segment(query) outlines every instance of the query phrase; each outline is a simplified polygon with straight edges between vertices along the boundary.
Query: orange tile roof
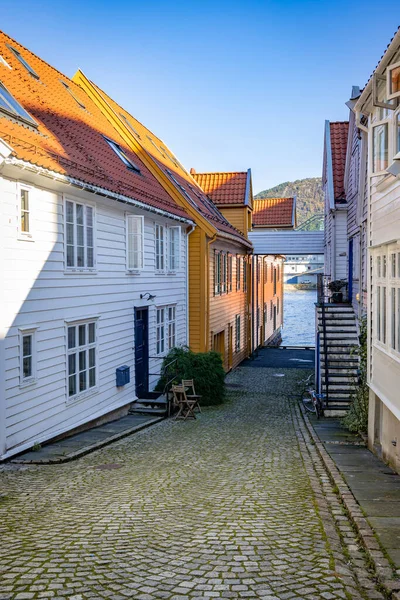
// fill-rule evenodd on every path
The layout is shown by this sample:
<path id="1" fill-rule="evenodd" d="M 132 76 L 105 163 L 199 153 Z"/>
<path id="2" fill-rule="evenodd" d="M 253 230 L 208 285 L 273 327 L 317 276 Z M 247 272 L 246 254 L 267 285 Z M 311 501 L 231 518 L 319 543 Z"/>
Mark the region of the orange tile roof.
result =
<path id="1" fill-rule="evenodd" d="M 270 198 L 254 199 L 253 204 L 253 218 L 252 216 L 253 225 L 257 227 L 277 227 L 294 227 L 295 225 L 294 219 L 295 211 L 295 198 L 291 197 L 286 198 Z"/>
<path id="2" fill-rule="evenodd" d="M 187 213 L 173 200 L 137 156 L 129 149 L 97 107 L 78 85 L 5 34 L 0 31 L 0 54 L 10 66 L 11 70 L 0 62 L 0 81 L 38 124 L 38 129 L 23 125 L 18 120 L 7 118 L 0 110 L 0 136 L 15 150 L 12 156 L 35 165 L 130 198 L 181 217 L 188 217 Z M 105 140 L 103 135 L 115 141 L 124 151 L 129 159 L 140 169 L 140 174 L 128 169 Z M 16 49 L 38 75 L 39 80 L 32 76 L 21 63 L 7 44 Z M 74 95 L 85 108 L 81 107 L 61 82 L 65 82 Z"/>
<path id="3" fill-rule="evenodd" d="M 190 173 L 204 191 L 212 200 L 216 205 L 225 205 L 238 204 L 242 205 L 246 204 L 247 186 L 249 172 L 219 172 L 197 173 L 192 168 Z"/>
<path id="4" fill-rule="evenodd" d="M 232 226 L 208 197 L 192 176 L 182 165 L 166 144 L 144 125 L 129 113 L 93 82 L 91 84 L 109 106 L 122 120 L 131 131 L 139 143 L 159 166 L 169 177 L 180 193 L 195 207 L 197 211 L 210 222 L 217 230 L 234 236 L 241 242 L 249 246 L 249 242 L 244 235 Z"/>
<path id="5" fill-rule="evenodd" d="M 334 188 L 334 200 L 345 200 L 345 194 L 344 181 L 347 146 L 349 121 L 345 121 L 343 122 L 330 122 L 330 129 L 331 146 L 332 158 L 333 182 Z"/>

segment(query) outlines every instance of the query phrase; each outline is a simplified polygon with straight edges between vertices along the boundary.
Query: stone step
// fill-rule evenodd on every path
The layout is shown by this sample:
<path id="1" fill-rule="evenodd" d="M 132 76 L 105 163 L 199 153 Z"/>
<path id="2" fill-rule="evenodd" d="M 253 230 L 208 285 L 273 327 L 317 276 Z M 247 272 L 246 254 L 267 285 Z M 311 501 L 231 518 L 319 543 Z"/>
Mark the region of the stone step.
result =
<path id="1" fill-rule="evenodd" d="M 150 398 L 138 399 L 133 402 L 129 410 L 129 414 L 138 414 L 161 415 L 165 415 L 168 407 L 166 397 L 163 395 L 161 395 L 157 398 Z"/>

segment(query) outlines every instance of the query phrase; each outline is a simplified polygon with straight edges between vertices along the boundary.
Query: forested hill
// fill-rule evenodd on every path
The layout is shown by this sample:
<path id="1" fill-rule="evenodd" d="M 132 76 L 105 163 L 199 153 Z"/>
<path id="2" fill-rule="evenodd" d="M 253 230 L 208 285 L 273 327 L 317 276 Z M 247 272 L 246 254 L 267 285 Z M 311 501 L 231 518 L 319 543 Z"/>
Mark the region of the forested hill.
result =
<path id="1" fill-rule="evenodd" d="M 272 188 L 259 192 L 254 198 L 283 197 L 288 197 L 297 196 L 297 220 L 298 226 L 315 214 L 323 212 L 324 208 L 322 185 L 322 178 L 307 178 L 290 182 L 284 182 Z M 315 228 L 319 227 L 315 223 Z"/>

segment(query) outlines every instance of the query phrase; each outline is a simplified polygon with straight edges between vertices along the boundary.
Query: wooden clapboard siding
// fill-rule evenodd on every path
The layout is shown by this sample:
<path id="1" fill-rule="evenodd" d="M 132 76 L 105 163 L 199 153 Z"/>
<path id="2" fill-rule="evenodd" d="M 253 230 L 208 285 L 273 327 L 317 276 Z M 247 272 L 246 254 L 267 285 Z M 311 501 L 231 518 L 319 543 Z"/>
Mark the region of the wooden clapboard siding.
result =
<path id="1" fill-rule="evenodd" d="M 0 375 L 4 376 L 6 452 L 16 452 L 25 445 L 43 441 L 127 404 L 135 399 L 134 346 L 134 306 L 149 306 L 149 355 L 156 356 L 155 324 L 157 306 L 176 305 L 176 344 L 187 344 L 186 223 L 181 226 L 180 265 L 175 274 L 155 274 L 155 221 L 166 226 L 178 224 L 176 220 L 166 218 L 82 191 L 75 190 L 71 199 L 91 203 L 95 208 L 96 273 L 66 273 L 64 267 L 64 203 L 60 189 L 51 189 L 52 184 L 44 183 L 47 187 L 32 186 L 30 200 L 33 241 L 19 240 L 17 233 L 17 180 L 1 177 L 0 181 L 1 213 L 4 234 L 2 238 L 0 250 L 8 260 L 2 278 L 3 301 L 1 311 L 5 324 L 5 356 Z M 95 392 L 73 402 L 66 401 L 66 321 L 97 318 L 98 358 L 98 384 Z M 126 267 L 126 213 L 144 215 L 144 270 L 139 274 L 128 274 Z M 36 383 L 26 386 L 20 386 L 20 327 L 36 329 Z M 131 382 L 122 388 L 115 388 L 115 369 L 126 364 L 131 368 Z M 159 372 L 162 358 L 150 360 L 150 372 Z M 151 302 L 140 300 L 140 294 L 147 292 L 156 296 Z M 71 195 L 71 188 L 65 187 L 66 194 Z M 151 384 L 155 384 L 158 377 L 152 377 Z"/>
<path id="2" fill-rule="evenodd" d="M 225 370 L 229 370 L 229 353 L 228 334 L 230 324 L 233 328 L 233 357 L 232 366 L 235 367 L 248 356 L 247 323 L 248 313 L 247 302 L 247 294 L 243 289 L 243 265 L 241 268 L 241 289 L 237 292 L 236 265 L 236 256 L 238 255 L 243 259 L 246 255 L 242 245 L 231 243 L 220 238 L 210 244 L 209 253 L 209 279 L 211 283 L 210 288 L 210 309 L 208 340 L 208 348 L 213 350 L 213 336 L 223 332 L 224 338 L 224 346 L 225 352 L 223 357 L 223 361 Z M 214 259 L 216 251 L 226 252 L 232 254 L 232 291 L 218 295 L 214 295 Z M 241 348 L 239 352 L 235 352 L 235 319 L 236 315 L 240 315 L 241 319 Z M 248 286 L 251 284 L 248 278 Z"/>
<path id="3" fill-rule="evenodd" d="M 248 232 L 248 211 L 247 206 L 228 207 L 220 206 L 219 208 L 222 213 L 225 217 L 234 227 L 247 236 Z"/>

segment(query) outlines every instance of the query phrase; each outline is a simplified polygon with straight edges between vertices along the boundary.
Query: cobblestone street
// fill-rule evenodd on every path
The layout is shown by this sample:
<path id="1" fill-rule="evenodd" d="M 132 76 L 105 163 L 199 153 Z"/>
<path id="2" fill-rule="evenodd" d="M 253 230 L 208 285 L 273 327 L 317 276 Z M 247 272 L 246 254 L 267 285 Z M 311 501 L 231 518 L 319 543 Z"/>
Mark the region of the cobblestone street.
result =
<path id="1" fill-rule="evenodd" d="M 204 410 L 196 421 L 184 422 L 168 420 L 74 462 L 55 466 L 27 466 L 5 465 L 0 470 L 0 565 L 1 570 L 0 599 L 63 598 L 78 600 L 89 598 L 126 599 L 242 598 L 291 599 L 382 598 L 366 565 L 351 528 L 300 420 L 296 416 L 295 401 L 289 397 L 294 391 L 296 381 L 305 377 L 308 371 L 285 369 L 284 376 L 276 377 L 273 369 L 242 367 L 229 376 L 230 400 L 223 406 Z"/>

